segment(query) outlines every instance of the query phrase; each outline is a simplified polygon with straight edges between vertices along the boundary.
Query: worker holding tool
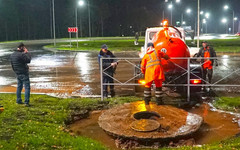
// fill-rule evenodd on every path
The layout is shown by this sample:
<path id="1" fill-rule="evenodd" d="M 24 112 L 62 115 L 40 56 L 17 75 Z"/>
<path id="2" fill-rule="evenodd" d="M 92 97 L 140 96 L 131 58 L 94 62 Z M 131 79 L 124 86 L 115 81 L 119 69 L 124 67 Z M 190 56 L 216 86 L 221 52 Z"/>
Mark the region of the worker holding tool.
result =
<path id="1" fill-rule="evenodd" d="M 197 55 L 197 57 L 201 57 L 204 59 L 201 59 L 202 67 L 202 77 L 204 81 L 204 84 L 206 84 L 206 80 L 209 84 L 211 84 L 212 80 L 213 72 L 213 66 L 215 61 L 216 66 L 218 66 L 217 59 L 212 57 L 217 57 L 216 54 L 215 50 L 211 47 L 209 46 L 207 41 L 203 41 L 202 44 L 203 47 L 201 48 L 200 49 Z M 206 90 L 206 89 L 205 85 L 204 87 L 203 85 L 202 90 Z M 210 91 L 210 86 L 207 90 L 208 91 Z M 208 77 L 208 81 L 207 81 L 207 77 Z"/>
<path id="2" fill-rule="evenodd" d="M 162 83 L 165 79 L 165 78 L 162 65 L 161 63 L 161 59 L 163 58 L 167 60 L 169 59 L 169 56 L 164 53 L 160 51 L 155 50 L 154 45 L 153 43 L 148 43 L 147 47 L 147 52 L 144 56 L 141 63 L 141 70 L 142 72 L 145 76 L 145 81 L 144 100 L 146 105 L 149 105 L 149 103 L 151 99 L 151 86 L 154 80 L 155 86 L 156 84 L 156 89 L 155 93 L 156 101 L 158 105 L 162 105 L 163 104 L 162 97 L 163 99 L 162 87 Z"/>

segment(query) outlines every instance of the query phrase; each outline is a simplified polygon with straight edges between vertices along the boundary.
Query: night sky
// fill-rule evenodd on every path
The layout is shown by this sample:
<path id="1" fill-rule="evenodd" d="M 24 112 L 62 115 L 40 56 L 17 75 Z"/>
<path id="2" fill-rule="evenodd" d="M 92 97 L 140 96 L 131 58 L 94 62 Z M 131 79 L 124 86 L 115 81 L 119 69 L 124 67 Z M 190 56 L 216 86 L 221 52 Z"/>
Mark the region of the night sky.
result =
<path id="1" fill-rule="evenodd" d="M 91 18 L 92 36 L 132 36 L 137 31 L 144 31 L 147 27 L 158 26 L 163 18 L 163 10 L 166 18 L 170 19 L 170 11 L 167 7 L 168 4 L 164 2 L 166 0 L 90 0 Z M 0 41 L 10 40 L 51 38 L 52 34 L 51 33 L 51 0 L 0 0 Z M 223 17 L 227 17 L 229 27 L 232 27 L 232 10 L 224 11 L 222 7 L 226 4 L 228 4 L 230 8 L 234 10 L 236 16 L 240 19 L 240 0 L 201 0 L 201 10 L 210 13 L 210 17 L 207 21 L 208 32 L 213 33 L 226 33 L 226 25 L 220 22 Z M 56 34 L 58 38 L 63 37 L 68 37 L 67 27 L 75 26 L 75 9 L 77 0 L 55 0 L 56 26 Z M 181 14 L 184 13 L 184 19 L 188 25 L 195 29 L 195 23 L 197 15 L 197 0 L 181 0 L 181 4 L 176 4 L 175 0 L 173 0 L 174 9 L 173 10 L 173 25 L 176 25 L 176 21 L 181 21 Z M 87 0 L 85 0 L 85 6 L 78 8 L 78 23 L 80 27 L 80 19 L 83 31 L 82 29 L 82 34 L 84 37 L 88 36 L 88 17 Z M 187 8 L 193 9 L 190 15 L 185 12 Z M 237 33 L 238 24 L 237 20 L 235 25 Z"/>

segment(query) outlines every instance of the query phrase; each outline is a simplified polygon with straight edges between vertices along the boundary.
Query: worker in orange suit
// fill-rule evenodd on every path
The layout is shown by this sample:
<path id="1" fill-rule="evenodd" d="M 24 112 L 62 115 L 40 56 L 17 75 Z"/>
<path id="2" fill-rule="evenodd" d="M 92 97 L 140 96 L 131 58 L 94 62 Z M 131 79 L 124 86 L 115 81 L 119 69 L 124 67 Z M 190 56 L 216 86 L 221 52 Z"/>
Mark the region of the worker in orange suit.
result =
<path id="1" fill-rule="evenodd" d="M 167 60 L 169 59 L 169 56 L 162 52 L 154 49 L 154 44 L 152 43 L 148 43 L 147 48 L 148 46 L 147 52 L 144 56 L 141 63 L 141 69 L 142 73 L 145 75 L 145 81 L 144 100 L 146 105 L 149 105 L 149 103 L 151 99 L 151 86 L 153 82 L 154 81 L 156 88 L 155 95 L 157 104 L 160 105 L 164 104 L 163 103 L 162 98 L 163 98 L 162 87 L 162 83 L 165 79 L 165 78 L 162 65 L 161 62 L 161 58 L 163 58 Z"/>
<path id="2" fill-rule="evenodd" d="M 211 84 L 212 80 L 213 72 L 213 68 L 214 62 L 218 67 L 218 63 L 216 58 L 217 56 L 215 50 L 211 47 L 209 46 L 207 41 L 203 41 L 202 44 L 203 47 L 200 49 L 196 56 L 198 57 L 202 57 L 204 59 L 201 59 L 202 67 L 202 77 L 204 81 L 204 84 L 206 84 L 206 81 L 210 84 Z M 210 91 L 210 87 L 208 88 L 207 89 L 204 85 L 202 88 L 203 91 L 208 90 L 206 91 Z M 207 76 L 208 78 L 208 82 L 207 80 Z"/>

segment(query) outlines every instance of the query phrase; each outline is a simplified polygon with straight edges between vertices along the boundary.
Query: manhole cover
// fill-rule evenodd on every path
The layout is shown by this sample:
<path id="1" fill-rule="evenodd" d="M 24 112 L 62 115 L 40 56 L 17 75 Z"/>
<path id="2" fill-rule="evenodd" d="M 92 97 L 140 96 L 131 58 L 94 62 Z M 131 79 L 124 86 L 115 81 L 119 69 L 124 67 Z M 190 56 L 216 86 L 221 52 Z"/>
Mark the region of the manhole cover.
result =
<path id="1" fill-rule="evenodd" d="M 156 130 L 160 127 L 160 123 L 154 120 L 146 119 L 143 119 L 139 120 L 132 122 L 130 126 L 133 130 L 141 132 L 150 132 Z"/>

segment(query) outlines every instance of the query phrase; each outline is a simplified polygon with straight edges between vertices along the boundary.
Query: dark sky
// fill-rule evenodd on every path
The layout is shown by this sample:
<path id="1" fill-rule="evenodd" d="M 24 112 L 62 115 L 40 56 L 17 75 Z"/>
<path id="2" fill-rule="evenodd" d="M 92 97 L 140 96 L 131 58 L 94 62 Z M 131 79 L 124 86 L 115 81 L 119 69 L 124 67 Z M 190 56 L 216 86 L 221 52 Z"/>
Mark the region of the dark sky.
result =
<path id="1" fill-rule="evenodd" d="M 166 18 L 170 19 L 170 12 L 164 0 L 90 0 L 92 36 L 117 36 L 123 35 L 128 36 L 133 35 L 135 31 L 144 31 L 147 27 L 158 26 L 163 18 L 163 10 Z M 8 40 L 29 39 L 51 38 L 51 0 L 0 0 L 0 41 Z M 232 27 L 232 10 L 224 11 L 223 9 L 223 5 L 228 4 L 230 8 L 234 10 L 236 16 L 240 17 L 240 0 L 201 0 L 201 10 L 206 11 L 210 13 L 210 17 L 207 24 L 208 32 L 215 33 L 222 33 L 226 32 L 226 25 L 221 23 L 221 19 L 225 16 L 229 21 L 229 27 Z M 56 29 L 57 37 L 68 37 L 67 27 L 75 25 L 75 9 L 77 0 L 55 0 L 56 18 Z M 187 23 L 187 25 L 191 25 L 194 30 L 195 26 L 197 4 L 197 0 L 181 0 L 181 4 L 176 4 L 174 0 L 173 1 L 174 8 L 173 11 L 173 22 L 175 26 L 176 21 L 181 21 L 181 14 L 184 13 L 184 19 Z M 86 4 L 83 8 L 78 7 L 79 13 L 78 24 L 80 24 L 80 17 L 81 19 L 83 36 L 88 36 L 88 10 Z M 188 16 L 185 12 L 186 8 L 190 8 L 194 11 Z M 235 22 L 236 31 L 237 33 L 238 22 Z"/>

